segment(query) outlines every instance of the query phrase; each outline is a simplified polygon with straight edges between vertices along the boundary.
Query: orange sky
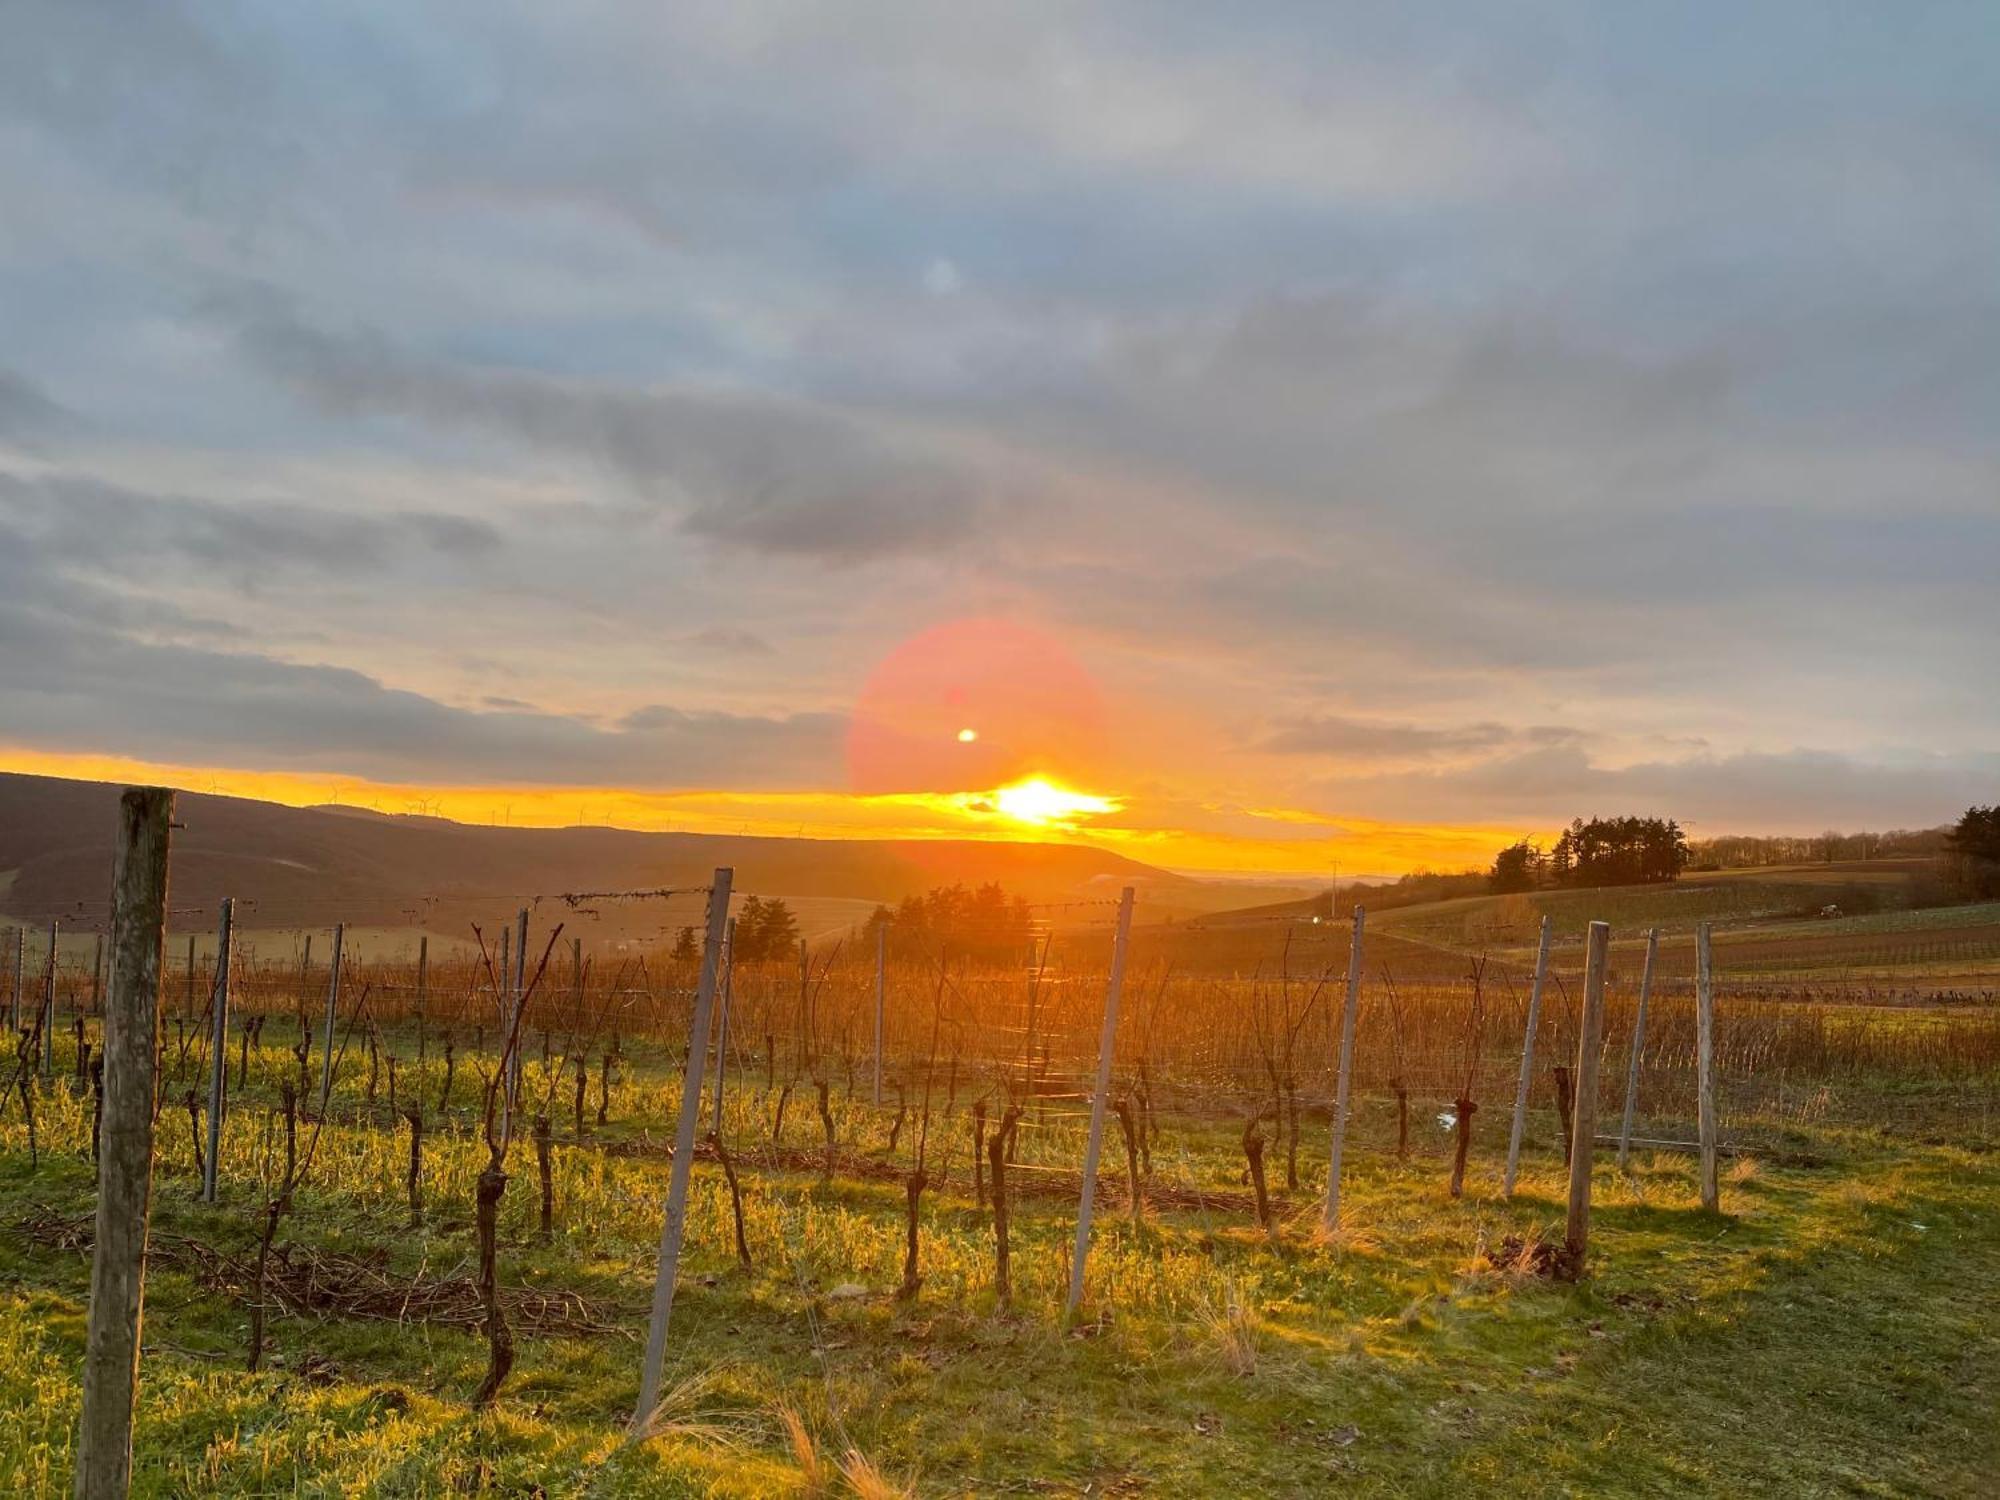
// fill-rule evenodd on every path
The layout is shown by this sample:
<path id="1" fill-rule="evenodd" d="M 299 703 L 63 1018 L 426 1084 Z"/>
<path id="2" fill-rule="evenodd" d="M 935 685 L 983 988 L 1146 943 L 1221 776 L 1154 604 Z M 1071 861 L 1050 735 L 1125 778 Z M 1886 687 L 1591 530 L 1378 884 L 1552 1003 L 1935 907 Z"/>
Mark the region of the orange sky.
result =
<path id="1" fill-rule="evenodd" d="M 580 787 L 478 787 L 402 784 L 246 769 L 160 764 L 126 757 L 55 753 L 0 747 L 0 767 L 23 773 L 91 780 L 164 784 L 192 791 L 253 798 L 294 806 L 337 803 L 389 813 L 426 813 L 468 823 L 539 827 L 587 824 L 649 830 L 833 838 L 974 838 L 1076 842 L 1105 848 L 1154 864 L 1190 871 L 1282 873 L 1310 879 L 1421 868 L 1457 869 L 1487 865 L 1495 850 L 1530 830 L 1496 827 L 1403 826 L 1274 808 L 1213 810 L 1246 832 L 1152 826 L 1143 798 L 1128 801 L 1114 811 L 1034 824 L 1005 815 L 985 792 L 851 794 L 816 792 L 690 790 L 667 792 Z"/>

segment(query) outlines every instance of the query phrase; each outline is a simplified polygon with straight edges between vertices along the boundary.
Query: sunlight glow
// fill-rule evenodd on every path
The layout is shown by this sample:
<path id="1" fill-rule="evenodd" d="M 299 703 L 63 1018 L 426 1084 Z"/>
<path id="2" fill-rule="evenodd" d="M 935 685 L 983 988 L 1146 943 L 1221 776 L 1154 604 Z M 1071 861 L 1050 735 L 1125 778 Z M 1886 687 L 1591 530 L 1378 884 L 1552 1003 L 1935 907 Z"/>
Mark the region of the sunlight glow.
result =
<path id="1" fill-rule="evenodd" d="M 1117 811 L 1119 804 L 1112 800 L 1060 787 L 1044 778 L 1035 777 L 995 790 L 992 803 L 1000 813 L 1019 822 L 1035 826 L 1067 823 L 1087 815 L 1102 814 Z"/>
<path id="2" fill-rule="evenodd" d="M 959 730 L 956 737 L 959 742 L 965 744 L 976 742 L 979 736 L 975 729 L 967 727 Z"/>

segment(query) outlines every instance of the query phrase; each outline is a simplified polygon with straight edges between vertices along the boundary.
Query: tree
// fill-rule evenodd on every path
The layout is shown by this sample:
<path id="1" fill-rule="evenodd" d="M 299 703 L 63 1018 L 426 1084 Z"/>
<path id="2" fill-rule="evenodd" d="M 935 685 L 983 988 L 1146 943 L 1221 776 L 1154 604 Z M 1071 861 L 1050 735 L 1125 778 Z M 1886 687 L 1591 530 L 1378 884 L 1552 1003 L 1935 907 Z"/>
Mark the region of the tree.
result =
<path id="1" fill-rule="evenodd" d="M 1517 893 L 1532 890 L 1537 885 L 1544 859 L 1538 847 L 1525 839 L 1500 851 L 1496 857 L 1488 880 L 1489 888 L 1496 893 Z"/>
<path id="2" fill-rule="evenodd" d="M 2000 805 L 1969 807 L 1953 828 L 1948 839 L 1950 855 L 1956 867 L 1957 883 L 1965 894 L 1982 899 L 2000 894 Z"/>
<path id="3" fill-rule="evenodd" d="M 670 957 L 677 962 L 694 962 L 700 958 L 694 927 L 684 926 L 679 929 Z"/>
<path id="4" fill-rule="evenodd" d="M 795 917 L 785 902 L 776 898 L 767 899 L 751 896 L 745 900 L 736 917 L 733 944 L 733 959 L 739 963 L 754 963 L 787 957 L 796 946 L 799 934 Z"/>
<path id="5" fill-rule="evenodd" d="M 1589 888 L 1627 884 L 1662 883 L 1675 880 L 1688 863 L 1689 853 L 1686 836 L 1675 820 L 1628 816 L 1611 819 L 1574 820 L 1548 853 L 1547 866 L 1556 884 Z"/>

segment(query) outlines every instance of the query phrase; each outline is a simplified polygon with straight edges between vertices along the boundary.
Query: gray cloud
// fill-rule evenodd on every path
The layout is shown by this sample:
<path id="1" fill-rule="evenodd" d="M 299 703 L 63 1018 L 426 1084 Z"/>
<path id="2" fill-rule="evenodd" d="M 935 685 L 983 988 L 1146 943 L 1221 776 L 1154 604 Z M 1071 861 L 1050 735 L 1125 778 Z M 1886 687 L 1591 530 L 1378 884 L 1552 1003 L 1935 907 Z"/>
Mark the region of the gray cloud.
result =
<path id="1" fill-rule="evenodd" d="M 461 709 L 345 669 L 283 662 L 251 653 L 146 643 L 111 627 L 9 599 L 0 601 L 0 701 L 8 706 L 9 736 L 20 744 L 145 755 L 161 761 L 208 761 L 225 752 L 266 766 L 373 777 L 459 783 L 639 786 L 651 788 L 827 785 L 838 768 L 846 723 L 834 714 L 798 714 L 768 717 L 650 707 L 608 730 L 574 717 L 517 708 Z"/>
<path id="2" fill-rule="evenodd" d="M 473 563 L 502 546 L 500 531 L 484 520 L 417 511 L 386 517 L 277 500 L 230 504 L 186 495 L 148 493 L 75 473 L 48 473 L 31 476 L 0 470 L 0 525 L 12 529 L 47 565 L 158 574 L 163 561 L 216 571 L 244 587 L 258 587 L 284 572 L 354 576 L 391 569 L 411 546 Z"/>
<path id="3" fill-rule="evenodd" d="M 0 367 L 0 439 L 21 438 L 60 423 L 68 414 L 33 382 L 10 370 Z"/>
<path id="4" fill-rule="evenodd" d="M 1255 747 L 1268 753 L 1317 756 L 1358 763 L 1425 761 L 1490 752 L 1503 747 L 1523 745 L 1547 746 L 1572 744 L 1580 738 L 1576 731 L 1558 726 L 1535 726 L 1520 730 L 1492 722 L 1434 727 L 1325 715 L 1284 720 Z"/>
<path id="5" fill-rule="evenodd" d="M 1319 784 L 1315 794 L 1323 805 L 1354 814 L 1391 819 L 1536 822 L 1552 824 L 1583 816 L 1634 813 L 1677 817 L 1697 833 L 1839 827 L 1932 826 L 1954 820 L 1967 804 L 1990 802 L 2000 791 L 2000 752 L 1910 756 L 1887 760 L 1822 750 L 1692 756 L 1605 767 L 1575 745 L 1554 745 L 1504 755 L 1469 766 L 1341 778 Z"/>
<path id="6" fill-rule="evenodd" d="M 336 336 L 305 325 L 275 309 L 269 297 L 237 297 L 227 310 L 251 359 L 330 413 L 383 416 L 501 436 L 520 444 L 588 459 L 623 479 L 642 496 L 678 510 L 688 533 L 758 551 L 854 562 L 878 557 L 951 550 L 978 530 L 993 498 L 989 476 L 937 442 L 784 395 L 691 387 L 634 389 L 505 369 L 448 364 L 411 358 L 374 333 Z"/>

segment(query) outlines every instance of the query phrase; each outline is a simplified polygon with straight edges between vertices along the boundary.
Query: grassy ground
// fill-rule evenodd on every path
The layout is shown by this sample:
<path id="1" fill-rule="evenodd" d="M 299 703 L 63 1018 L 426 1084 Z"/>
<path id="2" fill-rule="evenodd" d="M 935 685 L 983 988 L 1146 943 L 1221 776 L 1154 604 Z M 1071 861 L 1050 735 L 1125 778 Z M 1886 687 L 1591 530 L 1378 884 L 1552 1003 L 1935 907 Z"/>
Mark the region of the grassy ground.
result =
<path id="1" fill-rule="evenodd" d="M 556 1145 L 557 1232 L 537 1240 L 533 1158 L 520 1153 L 502 1216 L 502 1279 L 590 1296 L 620 1331 L 583 1339 L 528 1339 L 497 1410 L 468 1412 L 485 1351 L 467 1332 L 339 1317 L 277 1319 L 273 1369 L 243 1372 L 245 1306 L 172 1267 L 149 1279 L 137 1486 L 146 1495 L 768 1495 L 862 1489 L 867 1465 L 921 1493 L 1302 1493 L 1336 1483 L 1385 1494 L 1568 1493 L 1991 1494 L 2000 1478 L 2000 1170 L 1986 1154 L 1857 1131 L 1796 1129 L 1727 1174 L 1721 1215 L 1699 1210 L 1690 1162 L 1670 1154 L 1599 1166 L 1592 1275 L 1567 1288 L 1491 1263 L 1486 1249 L 1558 1224 L 1562 1167 L 1538 1115 L 1522 1192 L 1500 1202 L 1495 1161 L 1505 1109 L 1488 1106 L 1466 1198 L 1445 1196 L 1444 1134 L 1427 1121 L 1417 1157 L 1396 1162 L 1381 1100 L 1363 1104 L 1348 1179 L 1346 1232 L 1330 1244 L 1311 1234 L 1320 1183 L 1309 1172 L 1274 1243 L 1233 1210 L 1152 1212 L 1135 1227 L 1113 1195 L 1095 1244 L 1085 1317 L 1066 1330 L 1060 1318 L 1074 1205 L 1052 1195 L 1016 1205 L 1016 1305 L 1000 1311 L 990 1292 L 991 1222 L 972 1205 L 966 1103 L 934 1125 L 919 1296 L 900 1303 L 903 1192 L 881 1155 L 889 1122 L 833 1090 L 846 1164 L 833 1179 L 758 1161 L 775 1101 L 750 1077 L 730 1113 L 744 1168 L 754 1270 L 735 1265 L 719 1171 L 698 1164 L 661 1435 L 627 1443 L 665 1171 L 657 1148 L 678 1082 L 662 1059 L 634 1057 L 613 1096 L 611 1125 Z M 17 1101 L 0 1120 L 0 1492 L 41 1496 L 65 1491 L 75 1417 L 88 1259 L 33 1236 L 23 1221 L 89 1210 L 88 1105 L 60 1085 L 42 1100 L 43 1161 L 31 1168 Z M 321 1250 L 371 1254 L 401 1277 L 467 1274 L 475 1143 L 447 1128 L 432 1141 L 427 1223 L 410 1230 L 402 1204 L 404 1141 L 380 1100 L 370 1114 L 350 1057 L 314 1176 L 282 1238 Z M 265 1083 L 290 1061 L 276 1043 L 252 1059 L 252 1090 L 230 1122 L 220 1209 L 196 1204 L 187 1116 L 172 1104 L 163 1113 L 155 1231 L 245 1253 L 264 1168 Z M 1242 1193 L 1238 1125 L 1167 1120 L 1154 1159 L 1162 1183 Z M 1027 1166 L 1077 1160 L 1075 1121 L 1023 1132 Z M 793 1097 L 785 1140 L 802 1149 L 820 1139 L 809 1093 Z M 1324 1125 L 1308 1125 L 1308 1160 L 1324 1153 Z"/>

